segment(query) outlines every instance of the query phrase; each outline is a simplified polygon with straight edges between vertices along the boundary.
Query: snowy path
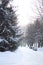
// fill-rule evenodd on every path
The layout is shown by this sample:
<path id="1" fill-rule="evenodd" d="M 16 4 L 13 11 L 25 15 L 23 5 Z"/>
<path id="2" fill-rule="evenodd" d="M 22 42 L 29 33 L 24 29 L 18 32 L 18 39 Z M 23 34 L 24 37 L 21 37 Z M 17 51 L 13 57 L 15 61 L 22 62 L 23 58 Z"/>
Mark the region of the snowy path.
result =
<path id="1" fill-rule="evenodd" d="M 18 50 L 17 50 L 14 52 L 7 52 L 9 51 L 5 52 L 0 52 L 0 65 L 43 65 L 43 50 L 38 51 L 40 50 L 36 51 L 34 51 L 30 49 L 27 47 L 21 47 L 23 48 L 19 47 Z"/>

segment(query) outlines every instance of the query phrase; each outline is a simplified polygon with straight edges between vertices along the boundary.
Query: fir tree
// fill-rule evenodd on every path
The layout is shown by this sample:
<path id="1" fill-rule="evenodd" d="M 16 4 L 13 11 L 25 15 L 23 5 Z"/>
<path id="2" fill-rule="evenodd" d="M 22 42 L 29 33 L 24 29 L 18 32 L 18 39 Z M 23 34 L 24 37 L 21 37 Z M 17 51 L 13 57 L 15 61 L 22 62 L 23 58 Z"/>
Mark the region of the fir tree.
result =
<path id="1" fill-rule="evenodd" d="M 14 12 L 11 6 L 9 8 L 8 5 L 10 1 L 11 0 L 1 0 L 0 9 L 0 51 L 9 51 L 7 50 L 11 51 L 16 50 L 18 48 L 17 35 L 17 29 L 18 31 L 17 24 L 17 17 L 15 11 Z M 19 37 L 19 36 L 18 35 L 18 37 Z"/>

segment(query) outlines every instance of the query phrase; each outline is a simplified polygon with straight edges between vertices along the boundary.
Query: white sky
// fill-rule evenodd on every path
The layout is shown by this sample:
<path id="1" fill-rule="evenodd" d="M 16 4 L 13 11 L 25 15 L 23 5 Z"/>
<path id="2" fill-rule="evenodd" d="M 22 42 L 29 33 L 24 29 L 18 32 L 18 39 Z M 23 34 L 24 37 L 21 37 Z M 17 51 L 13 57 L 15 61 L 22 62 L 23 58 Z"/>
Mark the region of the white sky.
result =
<path id="1" fill-rule="evenodd" d="M 33 23 L 33 21 L 37 16 L 36 12 L 35 14 L 34 11 L 37 12 L 37 10 L 34 5 L 37 3 L 37 0 L 13 0 L 13 7 L 15 3 L 15 6 L 18 6 L 17 10 L 18 9 L 17 13 L 19 14 L 18 19 L 20 25 L 23 26 L 27 25 L 29 23 Z"/>

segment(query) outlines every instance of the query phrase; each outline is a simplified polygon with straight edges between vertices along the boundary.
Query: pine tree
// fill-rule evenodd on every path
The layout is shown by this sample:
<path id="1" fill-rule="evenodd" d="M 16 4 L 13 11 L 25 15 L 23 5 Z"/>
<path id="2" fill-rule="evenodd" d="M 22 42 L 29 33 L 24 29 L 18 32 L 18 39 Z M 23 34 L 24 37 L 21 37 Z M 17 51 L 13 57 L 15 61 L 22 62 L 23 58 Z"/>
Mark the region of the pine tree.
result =
<path id="1" fill-rule="evenodd" d="M 0 9 L 0 51 L 9 51 L 7 50 L 11 51 L 16 50 L 18 47 L 17 35 L 19 37 L 17 34 L 17 29 L 18 31 L 17 24 L 17 17 L 15 11 L 14 12 L 11 6 L 9 8 L 8 5 L 10 1 L 11 0 L 1 0 Z"/>

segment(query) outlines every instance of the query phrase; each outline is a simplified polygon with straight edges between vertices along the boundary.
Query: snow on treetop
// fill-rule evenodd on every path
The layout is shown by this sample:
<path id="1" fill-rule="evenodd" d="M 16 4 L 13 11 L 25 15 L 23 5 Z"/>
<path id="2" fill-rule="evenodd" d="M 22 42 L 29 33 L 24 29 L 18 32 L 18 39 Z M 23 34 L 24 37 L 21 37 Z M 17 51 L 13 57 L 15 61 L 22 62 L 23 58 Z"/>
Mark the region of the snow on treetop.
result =
<path id="1" fill-rule="evenodd" d="M 2 39 L 0 39 L 0 42 L 4 40 Z"/>

